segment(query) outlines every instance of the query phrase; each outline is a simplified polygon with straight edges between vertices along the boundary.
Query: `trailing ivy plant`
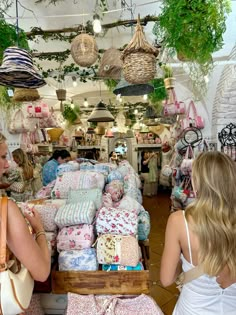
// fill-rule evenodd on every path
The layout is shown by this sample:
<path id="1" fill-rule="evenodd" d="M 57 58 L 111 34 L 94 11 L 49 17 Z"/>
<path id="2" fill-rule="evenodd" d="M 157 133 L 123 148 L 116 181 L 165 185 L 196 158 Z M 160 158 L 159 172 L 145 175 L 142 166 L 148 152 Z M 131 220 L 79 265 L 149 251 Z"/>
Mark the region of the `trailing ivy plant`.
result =
<path id="1" fill-rule="evenodd" d="M 63 118 L 65 119 L 68 124 L 69 125 L 73 124 L 79 116 L 81 112 L 79 107 L 77 104 L 73 109 L 71 105 L 72 104 L 63 104 L 64 109 L 62 113 Z"/>
<path id="2" fill-rule="evenodd" d="M 23 105 L 21 103 L 12 101 L 8 94 L 8 88 L 4 87 L 5 86 L 0 86 L 0 106 L 1 110 L 5 111 L 6 112 L 10 112 L 11 109 L 19 108 Z"/>
<path id="3" fill-rule="evenodd" d="M 0 65 L 3 57 L 3 53 L 5 49 L 11 46 L 19 46 L 20 48 L 29 49 L 27 38 L 24 31 L 20 29 L 19 30 L 18 35 L 16 29 L 14 25 L 7 23 L 4 19 L 0 19 Z"/>
<path id="4" fill-rule="evenodd" d="M 158 103 L 166 99 L 167 95 L 166 89 L 165 87 L 163 78 L 155 78 L 150 82 L 153 86 L 154 87 L 154 91 L 153 92 L 148 94 L 148 98 L 151 103 L 153 104 Z"/>
<path id="5" fill-rule="evenodd" d="M 173 49 L 185 59 L 201 64 L 210 63 L 212 54 L 223 47 L 223 35 L 226 29 L 226 16 L 230 11 L 230 0 L 177 0 L 163 0 L 163 5 L 161 13 L 159 17 L 159 21 L 157 21 L 153 30 L 158 39 L 165 47 Z"/>

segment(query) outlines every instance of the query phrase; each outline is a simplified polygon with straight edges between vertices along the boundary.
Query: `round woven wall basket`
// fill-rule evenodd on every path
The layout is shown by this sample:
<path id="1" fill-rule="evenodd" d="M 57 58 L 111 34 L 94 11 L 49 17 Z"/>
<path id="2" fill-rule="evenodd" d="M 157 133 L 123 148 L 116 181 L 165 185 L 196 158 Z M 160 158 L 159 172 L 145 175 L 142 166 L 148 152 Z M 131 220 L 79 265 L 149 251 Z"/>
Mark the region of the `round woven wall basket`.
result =
<path id="1" fill-rule="evenodd" d="M 126 81 L 132 84 L 141 84 L 146 83 L 154 78 L 156 73 L 156 57 L 152 54 L 147 53 L 143 52 L 136 52 L 128 55 L 124 58 L 123 65 L 123 71 L 124 77 Z"/>
<path id="2" fill-rule="evenodd" d="M 92 36 L 83 33 L 75 37 L 72 42 L 71 49 L 71 54 L 73 59 L 75 63 L 83 67 L 88 67 L 95 63 L 98 57 L 98 48 L 95 40 Z"/>
<path id="3" fill-rule="evenodd" d="M 40 96 L 37 89 L 31 89 L 19 88 L 15 88 L 14 92 L 13 101 L 18 102 L 36 101 L 36 100 L 40 99 Z"/>

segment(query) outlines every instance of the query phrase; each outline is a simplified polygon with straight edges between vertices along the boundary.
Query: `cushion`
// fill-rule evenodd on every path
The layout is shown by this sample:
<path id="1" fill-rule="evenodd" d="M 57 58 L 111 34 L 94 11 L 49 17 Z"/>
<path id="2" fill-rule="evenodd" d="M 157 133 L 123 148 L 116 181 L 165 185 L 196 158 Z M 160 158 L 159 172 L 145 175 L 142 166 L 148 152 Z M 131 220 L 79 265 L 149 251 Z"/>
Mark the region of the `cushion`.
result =
<path id="1" fill-rule="evenodd" d="M 99 209 L 101 207 L 102 203 L 102 193 L 101 189 L 97 188 L 93 188 L 91 189 L 83 189 L 73 190 L 69 190 L 68 197 L 68 203 L 76 203 L 86 201 L 93 201 L 96 207 L 96 209 Z"/>
<path id="2" fill-rule="evenodd" d="M 59 208 L 55 217 L 55 222 L 59 228 L 66 226 L 81 224 L 92 224 L 93 221 L 95 216 L 96 210 L 96 208 L 94 202 L 90 201 L 86 201 L 84 202 L 77 203 L 71 204 L 67 204 Z"/>
<path id="3" fill-rule="evenodd" d="M 105 186 L 105 190 L 106 192 L 111 194 L 111 197 L 113 201 L 118 201 L 122 198 L 124 191 L 124 187 L 123 183 L 119 180 L 114 180 Z"/>
<path id="4" fill-rule="evenodd" d="M 75 250 L 65 251 L 61 251 L 59 254 L 58 261 L 59 267 L 59 271 L 65 271 L 69 270 L 80 271 L 94 271 L 98 270 L 98 265 L 96 256 L 96 252 L 95 248 L 86 248 L 88 249 Z"/>

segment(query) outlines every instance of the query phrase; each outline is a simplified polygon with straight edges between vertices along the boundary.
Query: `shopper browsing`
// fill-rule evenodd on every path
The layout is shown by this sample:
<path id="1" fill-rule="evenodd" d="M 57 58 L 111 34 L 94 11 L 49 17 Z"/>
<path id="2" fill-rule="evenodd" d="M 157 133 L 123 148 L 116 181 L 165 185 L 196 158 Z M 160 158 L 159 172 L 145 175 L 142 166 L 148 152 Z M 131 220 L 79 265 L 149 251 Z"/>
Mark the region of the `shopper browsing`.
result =
<path id="1" fill-rule="evenodd" d="M 198 277 L 184 284 L 180 296 L 173 313 L 175 315 L 197 315 L 201 314 L 208 315 L 230 315 L 235 314 L 236 306 L 236 197 L 235 189 L 236 185 L 236 163 L 229 157 L 223 153 L 219 152 L 206 152 L 199 155 L 193 163 L 192 174 L 192 184 L 196 197 L 195 201 L 188 205 L 185 211 L 177 211 L 170 215 L 166 229 L 165 244 L 161 263 L 160 280 L 164 286 L 168 286 L 175 282 L 182 269 L 185 273 L 197 266 L 195 270 L 201 271 Z"/>
<path id="2" fill-rule="evenodd" d="M 55 150 L 53 153 L 53 154 L 49 160 L 47 161 L 43 167 L 42 175 L 43 179 L 43 185 L 45 186 L 49 184 L 51 182 L 56 179 L 57 175 L 57 168 L 59 164 L 65 163 L 71 160 L 71 158 L 70 153 L 66 150 Z"/>

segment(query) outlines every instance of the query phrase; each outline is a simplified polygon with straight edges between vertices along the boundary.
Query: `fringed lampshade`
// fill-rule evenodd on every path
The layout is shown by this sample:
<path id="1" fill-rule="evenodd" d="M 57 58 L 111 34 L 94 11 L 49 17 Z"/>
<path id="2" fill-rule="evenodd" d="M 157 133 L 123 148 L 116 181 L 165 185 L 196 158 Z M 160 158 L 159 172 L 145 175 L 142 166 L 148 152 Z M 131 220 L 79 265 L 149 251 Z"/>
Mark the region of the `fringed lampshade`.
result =
<path id="1" fill-rule="evenodd" d="M 153 92 L 154 91 L 154 87 L 151 85 L 147 83 L 143 84 L 131 84 L 127 82 L 124 78 L 122 78 L 117 85 L 113 91 L 113 92 L 115 95 L 128 96 L 138 96 L 148 94 Z"/>
<path id="2" fill-rule="evenodd" d="M 114 117 L 113 116 L 110 112 L 111 111 L 107 110 L 106 105 L 102 102 L 100 101 L 96 106 L 92 112 L 88 119 L 89 122 L 109 122 L 114 121 Z"/>

